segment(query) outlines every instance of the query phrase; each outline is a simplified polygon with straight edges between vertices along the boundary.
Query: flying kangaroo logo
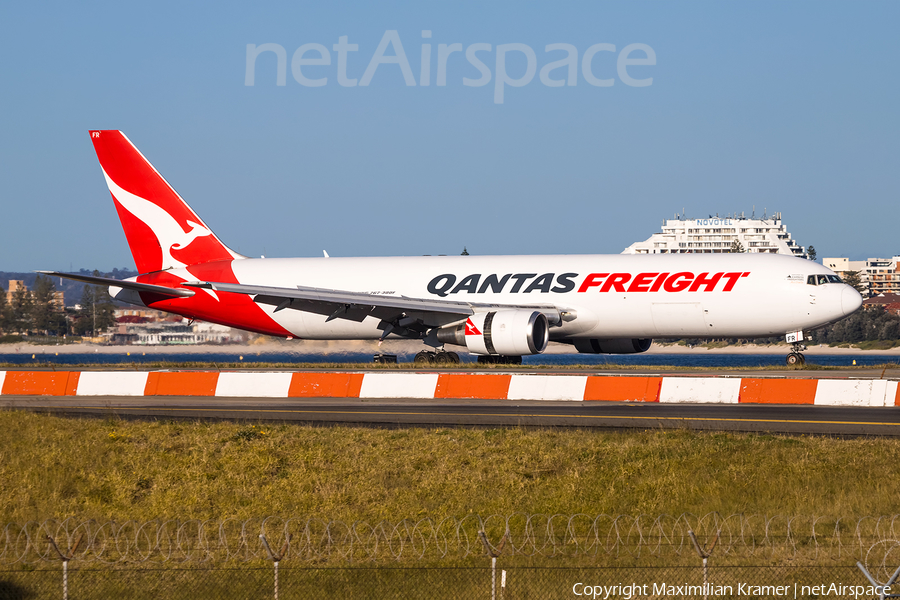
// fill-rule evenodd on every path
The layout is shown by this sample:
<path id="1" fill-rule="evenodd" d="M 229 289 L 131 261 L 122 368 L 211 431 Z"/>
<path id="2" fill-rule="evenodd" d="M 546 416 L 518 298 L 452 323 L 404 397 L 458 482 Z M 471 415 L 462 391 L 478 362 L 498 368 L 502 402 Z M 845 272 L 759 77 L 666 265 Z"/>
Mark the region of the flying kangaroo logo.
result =
<path id="1" fill-rule="evenodd" d="M 470 317 L 465 324 L 465 335 L 473 335 L 478 336 L 482 335 L 481 333 L 473 323 Z"/>
<path id="2" fill-rule="evenodd" d="M 182 268 L 188 266 L 171 255 L 171 250 L 182 251 L 192 244 L 196 239 L 213 235 L 209 229 L 202 225 L 187 219 L 186 224 L 191 228 L 186 233 L 181 225 L 166 211 L 154 203 L 131 193 L 118 186 L 104 171 L 104 176 L 114 197 L 129 213 L 149 227 L 156 237 L 163 254 L 160 270 L 172 268 Z"/>

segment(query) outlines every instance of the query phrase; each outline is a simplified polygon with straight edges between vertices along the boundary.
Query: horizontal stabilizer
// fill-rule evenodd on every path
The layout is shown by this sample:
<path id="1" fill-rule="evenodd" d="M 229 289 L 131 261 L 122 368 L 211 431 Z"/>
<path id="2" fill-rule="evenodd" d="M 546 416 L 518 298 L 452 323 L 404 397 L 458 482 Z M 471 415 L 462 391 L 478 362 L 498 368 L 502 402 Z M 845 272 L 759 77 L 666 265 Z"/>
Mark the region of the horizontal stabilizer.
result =
<path id="1" fill-rule="evenodd" d="M 103 277 L 71 274 L 49 271 L 35 271 L 39 273 L 50 276 L 65 278 L 90 284 L 114 287 L 136 291 L 183 298 L 192 297 L 195 293 L 194 291 L 181 288 L 172 288 L 164 286 L 142 283 L 131 281 L 126 281 Z"/>

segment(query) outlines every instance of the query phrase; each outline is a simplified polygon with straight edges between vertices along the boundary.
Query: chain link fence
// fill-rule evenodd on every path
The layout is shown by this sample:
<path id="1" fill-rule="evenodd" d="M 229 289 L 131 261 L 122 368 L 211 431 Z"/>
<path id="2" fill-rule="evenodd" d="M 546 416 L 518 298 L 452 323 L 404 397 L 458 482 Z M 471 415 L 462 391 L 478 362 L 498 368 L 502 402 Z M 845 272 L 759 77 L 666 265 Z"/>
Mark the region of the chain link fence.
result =
<path id="1" fill-rule="evenodd" d="M 250 519 L 122 521 L 50 520 L 7 524 L 0 533 L 0 565 L 33 565 L 60 559 L 48 539 L 73 552 L 72 559 L 80 564 L 116 565 L 121 563 L 190 564 L 250 562 L 269 558 L 260 535 L 290 563 L 364 564 L 413 561 L 442 562 L 486 555 L 478 532 L 485 531 L 489 540 L 505 539 L 504 555 L 520 557 L 589 557 L 596 564 L 647 560 L 655 564 L 693 564 L 697 557 L 689 533 L 693 532 L 702 545 L 716 537 L 715 559 L 721 564 L 770 564 L 789 560 L 810 563 L 830 561 L 848 564 L 864 559 L 872 544 L 900 539 L 900 515 L 846 519 L 832 519 L 810 516 L 776 516 L 712 513 L 700 516 L 689 514 L 657 516 L 524 514 L 413 519 L 374 522 L 272 517 Z"/>
<path id="2" fill-rule="evenodd" d="M 377 523 L 271 518 L 245 520 L 118 522 L 55 520 L 6 525 L 0 544 L 0 600 L 32 598 L 243 598 L 482 598 L 501 599 L 570 597 L 575 598 L 879 598 L 875 583 L 888 583 L 900 575 L 900 521 L 897 516 L 834 521 L 812 517 L 769 517 L 712 513 L 700 516 L 521 515 L 387 521 Z M 900 592 L 900 583 L 889 591 Z"/>
<path id="3" fill-rule="evenodd" d="M 559 598 L 601 598 L 605 599 L 664 598 L 877 598 L 878 594 L 855 567 L 822 567 L 770 566 L 709 568 L 705 583 L 703 569 L 695 567 L 588 568 L 550 567 L 515 567 L 501 569 L 495 574 L 487 567 L 302 567 L 280 568 L 276 582 L 274 568 L 242 566 L 230 568 L 150 568 L 144 567 L 106 569 L 82 568 L 69 570 L 66 592 L 70 598 L 82 600 L 111 598 L 192 600 L 235 599 L 288 599 L 351 598 L 406 599 L 425 598 L 437 600 L 462 598 L 504 600 Z M 0 598 L 7 600 L 31 598 L 64 598 L 61 570 L 57 569 L 0 571 Z"/>

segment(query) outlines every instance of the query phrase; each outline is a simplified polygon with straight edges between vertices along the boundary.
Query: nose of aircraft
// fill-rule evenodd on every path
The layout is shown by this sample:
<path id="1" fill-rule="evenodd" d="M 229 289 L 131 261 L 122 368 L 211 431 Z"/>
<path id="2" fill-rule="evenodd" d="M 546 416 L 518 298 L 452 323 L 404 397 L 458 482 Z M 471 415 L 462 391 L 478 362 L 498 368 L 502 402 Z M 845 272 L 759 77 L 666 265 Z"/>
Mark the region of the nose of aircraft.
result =
<path id="1" fill-rule="evenodd" d="M 846 316 L 851 314 L 858 310 L 861 306 L 863 301 L 862 296 L 852 287 L 846 284 L 842 292 L 841 301 L 843 314 Z"/>

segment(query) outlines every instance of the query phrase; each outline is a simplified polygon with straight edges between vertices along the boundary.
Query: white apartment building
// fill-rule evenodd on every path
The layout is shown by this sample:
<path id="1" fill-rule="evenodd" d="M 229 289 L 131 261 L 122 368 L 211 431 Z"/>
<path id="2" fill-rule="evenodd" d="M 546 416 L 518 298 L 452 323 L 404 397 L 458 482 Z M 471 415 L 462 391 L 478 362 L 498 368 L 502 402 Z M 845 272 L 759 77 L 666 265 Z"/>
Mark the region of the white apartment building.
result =
<path id="1" fill-rule="evenodd" d="M 869 297 L 885 294 L 900 294 L 900 256 L 895 256 L 889 259 L 883 258 L 870 258 L 864 261 L 852 261 L 847 258 L 823 258 L 823 265 L 834 271 L 839 275 L 843 277 L 845 273 L 855 271 L 860 273 L 861 282 L 867 287 L 863 295 Z"/>
<path id="2" fill-rule="evenodd" d="M 655 233 L 647 240 L 633 244 L 624 250 L 622 254 L 704 253 L 725 253 L 730 251 L 734 242 L 738 240 L 745 252 L 758 253 L 777 253 L 807 258 L 805 249 L 794 241 L 782 221 L 781 213 L 776 213 L 770 218 L 745 218 L 743 214 L 721 218 L 717 216 L 703 219 L 691 219 L 677 218 L 664 221 L 661 233 Z"/>

